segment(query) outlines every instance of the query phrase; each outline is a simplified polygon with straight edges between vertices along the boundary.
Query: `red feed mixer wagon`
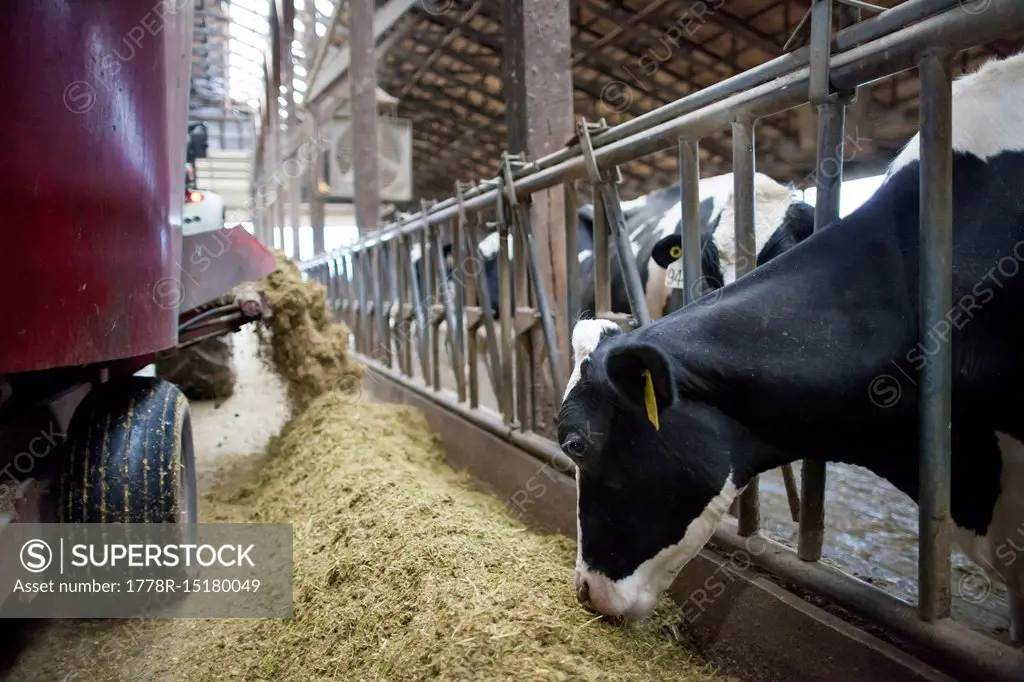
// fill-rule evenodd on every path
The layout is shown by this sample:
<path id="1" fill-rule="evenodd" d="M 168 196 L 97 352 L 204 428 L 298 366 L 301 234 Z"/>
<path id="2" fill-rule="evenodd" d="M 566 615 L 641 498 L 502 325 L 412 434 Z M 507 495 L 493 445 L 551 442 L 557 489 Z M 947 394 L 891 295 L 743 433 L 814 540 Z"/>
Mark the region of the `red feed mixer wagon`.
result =
<path id="1" fill-rule="evenodd" d="M 193 12 L 191 0 L 161 0 L 150 4 L 131 0 L 8 0 L 0 5 L 0 98 L 0 126 L 8 135 L 0 166 L 4 246 L 0 256 L 0 522 L 195 523 L 197 516 L 193 444 L 188 401 L 175 384 L 135 375 L 160 353 L 229 332 L 269 313 L 260 293 L 235 298 L 233 303 L 211 307 L 209 303 L 274 271 L 274 257 L 241 226 L 183 237 L 182 228 Z"/>

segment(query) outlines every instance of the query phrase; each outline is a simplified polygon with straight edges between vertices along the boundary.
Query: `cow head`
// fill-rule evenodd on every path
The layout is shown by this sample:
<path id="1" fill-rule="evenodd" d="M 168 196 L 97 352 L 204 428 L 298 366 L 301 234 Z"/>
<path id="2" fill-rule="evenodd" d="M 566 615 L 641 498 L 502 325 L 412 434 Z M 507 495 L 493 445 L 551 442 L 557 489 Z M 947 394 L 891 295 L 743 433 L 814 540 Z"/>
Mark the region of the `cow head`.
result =
<path id="1" fill-rule="evenodd" d="M 572 332 L 575 365 L 556 421 L 560 448 L 576 464 L 578 546 L 575 581 L 578 599 L 585 607 L 600 614 L 634 620 L 650 615 L 660 594 L 669 587 L 681 568 L 700 552 L 739 491 L 734 484 L 729 453 L 746 445 L 736 439 L 743 432 L 720 411 L 705 403 L 680 396 L 676 381 L 683 368 L 654 345 L 632 340 L 633 333 L 622 333 L 614 323 L 601 320 L 580 320 Z"/>
<path id="2" fill-rule="evenodd" d="M 788 205 L 778 226 L 766 241 L 757 255 L 755 265 L 760 266 L 803 241 L 814 232 L 814 208 L 803 201 L 794 201 Z M 707 234 L 701 234 L 701 269 L 705 282 L 712 290 L 724 286 L 725 280 L 714 239 Z M 672 233 L 659 240 L 652 249 L 651 259 L 664 270 L 682 257 L 682 239 L 680 234 Z"/>

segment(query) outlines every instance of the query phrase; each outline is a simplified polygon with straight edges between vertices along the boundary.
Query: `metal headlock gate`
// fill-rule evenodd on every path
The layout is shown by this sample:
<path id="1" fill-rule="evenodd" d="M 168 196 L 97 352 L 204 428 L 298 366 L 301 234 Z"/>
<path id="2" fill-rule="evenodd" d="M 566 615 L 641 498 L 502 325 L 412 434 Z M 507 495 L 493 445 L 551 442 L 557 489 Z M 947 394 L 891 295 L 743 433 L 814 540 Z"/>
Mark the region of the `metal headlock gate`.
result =
<path id="1" fill-rule="evenodd" d="M 757 119 L 810 102 L 818 110 L 818 166 L 830 158 L 839 172 L 817 173 L 816 230 L 838 219 L 846 108 L 861 85 L 917 67 L 920 79 L 921 183 L 921 337 L 951 309 L 952 212 L 951 93 L 952 60 L 956 53 L 1024 29 L 1024 3 L 1020 0 L 911 0 L 831 34 L 833 0 L 812 0 L 811 44 L 612 128 L 580 120 L 573 145 L 533 162 L 505 154 L 500 177 L 469 186 L 457 182 L 453 196 L 362 238 L 355 244 L 301 264 L 308 277 L 325 284 L 332 304 L 353 332 L 356 352 L 367 361 L 415 377 L 409 338 L 415 337 L 423 380 L 413 382 L 422 393 L 441 391 L 439 325 L 446 323 L 458 402 L 448 406 L 467 415 L 480 412 L 479 356 L 483 353 L 510 441 L 533 439 L 529 376 L 535 376 L 530 344 L 537 324 L 541 327 L 550 379 L 558 396 L 565 387 L 569 349 L 558 349 L 555 324 L 570 325 L 579 301 L 574 180 L 587 177 L 594 186 L 596 307 L 598 315 L 628 327 L 650 321 L 614 178 L 619 164 L 677 145 L 682 199 L 684 303 L 690 303 L 699 274 L 699 139 L 732 128 L 737 247 L 754 253 L 754 127 Z M 824 524 L 825 463 L 803 462 L 797 553 L 770 542 L 778 551 L 762 552 L 753 561 L 777 576 L 864 615 L 961 670 L 972 670 L 988 679 L 1020 679 L 1024 658 L 1016 651 L 950 620 L 950 460 L 951 348 L 947 344 L 929 358 L 922 371 L 919 597 L 917 608 L 820 563 Z M 566 199 L 568 308 L 556 314 L 542 279 L 528 211 L 531 194 L 563 184 Z M 476 244 L 489 227 L 499 231 L 499 322 L 494 319 Z M 738 509 L 739 533 L 716 532 L 714 543 L 736 549 L 760 527 L 757 480 L 743 494 Z M 634 319 L 610 313 L 610 251 L 617 250 Z M 440 231 L 449 233 L 457 266 L 449 296 L 444 281 Z M 572 467 L 560 452 L 550 456 L 563 471 Z M 509 243 L 526 258 L 509 259 Z M 481 349 L 477 329 L 486 327 L 485 347 Z M 852 0 L 836 0 L 851 8 L 863 5 Z M 414 244 L 422 257 L 414 264 Z"/>

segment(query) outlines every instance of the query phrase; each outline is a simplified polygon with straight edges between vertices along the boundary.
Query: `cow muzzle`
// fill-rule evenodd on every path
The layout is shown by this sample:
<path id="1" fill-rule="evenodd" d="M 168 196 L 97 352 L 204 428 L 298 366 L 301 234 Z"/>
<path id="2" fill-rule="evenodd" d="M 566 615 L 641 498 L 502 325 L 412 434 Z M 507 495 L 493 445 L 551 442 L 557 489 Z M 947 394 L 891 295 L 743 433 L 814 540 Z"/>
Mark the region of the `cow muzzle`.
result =
<path id="1" fill-rule="evenodd" d="M 645 588 L 634 589 L 629 578 L 615 582 L 600 574 L 589 571 L 576 569 L 574 583 L 578 602 L 589 612 L 613 619 L 621 619 L 627 623 L 644 619 L 653 613 L 658 597 Z"/>

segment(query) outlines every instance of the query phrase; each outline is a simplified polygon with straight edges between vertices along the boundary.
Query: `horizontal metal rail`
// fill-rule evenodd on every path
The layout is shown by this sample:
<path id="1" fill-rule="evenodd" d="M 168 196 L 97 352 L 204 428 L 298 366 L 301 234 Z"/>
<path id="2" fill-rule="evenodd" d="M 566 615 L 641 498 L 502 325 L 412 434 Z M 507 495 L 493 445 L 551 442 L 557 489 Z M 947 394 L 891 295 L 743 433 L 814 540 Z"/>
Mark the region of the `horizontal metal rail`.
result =
<path id="1" fill-rule="evenodd" d="M 1008 0 L 941 1 L 913 0 L 838 33 L 829 65 L 832 89 L 846 90 L 914 68 L 921 52 L 936 44 L 954 52 L 984 43 L 1024 28 L 1024 3 Z M 794 52 L 624 123 L 593 137 L 595 158 L 603 168 L 619 164 L 674 146 L 680 134 L 697 139 L 728 128 L 735 117 L 762 118 L 806 103 L 810 76 L 809 57 L 797 58 Z M 569 179 L 586 177 L 583 153 L 577 145 L 524 166 L 513 176 L 519 195 L 523 197 Z M 386 226 L 351 245 L 335 250 L 339 254 L 425 227 L 448 221 L 458 213 L 458 200 L 453 197 L 435 204 L 425 213 Z M 493 205 L 498 193 L 496 178 L 464 193 L 464 210 L 476 211 Z M 901 29 L 895 19 L 886 18 L 891 12 L 906 21 L 927 17 Z M 331 257 L 331 253 L 310 260 L 314 262 Z M 747 75 L 759 71 L 764 74 L 754 78 Z"/>

